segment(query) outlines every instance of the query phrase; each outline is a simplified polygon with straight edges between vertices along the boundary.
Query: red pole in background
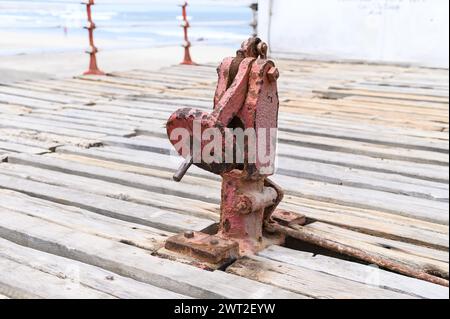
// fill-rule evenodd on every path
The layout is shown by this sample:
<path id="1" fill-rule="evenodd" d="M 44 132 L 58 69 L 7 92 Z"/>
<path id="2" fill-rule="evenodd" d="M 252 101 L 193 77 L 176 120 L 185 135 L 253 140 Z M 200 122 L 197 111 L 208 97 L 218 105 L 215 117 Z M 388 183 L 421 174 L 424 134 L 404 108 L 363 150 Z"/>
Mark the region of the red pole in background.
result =
<path id="1" fill-rule="evenodd" d="M 188 5 L 187 1 L 186 1 L 181 5 L 182 9 L 182 17 L 183 21 L 182 22 L 181 27 L 183 27 L 184 33 L 184 45 L 183 43 L 184 51 L 184 59 L 182 63 L 180 64 L 187 65 L 195 65 L 195 64 L 192 60 L 190 53 L 191 42 L 189 41 L 188 34 L 188 29 L 190 26 L 187 16 L 187 11 L 186 9 Z"/>
<path id="2" fill-rule="evenodd" d="M 90 48 L 86 51 L 90 56 L 90 60 L 89 67 L 88 71 L 84 72 L 83 75 L 105 75 L 105 73 L 99 69 L 97 63 L 96 54 L 98 50 L 94 43 L 94 30 L 96 27 L 93 21 L 92 17 L 92 13 L 91 6 L 95 5 L 94 0 L 85 0 L 81 3 L 86 5 L 87 11 L 87 15 L 88 21 L 87 26 L 85 26 L 89 33 L 89 42 Z"/>

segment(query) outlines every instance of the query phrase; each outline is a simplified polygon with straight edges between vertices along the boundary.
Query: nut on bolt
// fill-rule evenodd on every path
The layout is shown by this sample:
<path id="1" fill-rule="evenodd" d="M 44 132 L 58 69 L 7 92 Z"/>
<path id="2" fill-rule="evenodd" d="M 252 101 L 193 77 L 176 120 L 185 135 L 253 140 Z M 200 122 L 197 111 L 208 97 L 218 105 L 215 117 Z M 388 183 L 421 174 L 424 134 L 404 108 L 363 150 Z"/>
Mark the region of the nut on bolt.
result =
<path id="1" fill-rule="evenodd" d="M 192 231 L 187 231 L 185 232 L 184 233 L 184 237 L 190 239 L 194 237 L 194 232 Z"/>
<path id="2" fill-rule="evenodd" d="M 244 195 L 240 195 L 236 204 L 236 207 L 238 211 L 242 214 L 247 214 L 251 213 L 252 209 L 252 204 L 251 199 Z"/>
<path id="3" fill-rule="evenodd" d="M 264 59 L 268 58 L 267 57 L 268 47 L 266 43 L 264 42 L 260 42 L 257 46 L 257 50 L 259 55 Z"/>
<path id="4" fill-rule="evenodd" d="M 276 67 L 271 67 L 273 68 L 270 68 L 267 74 L 268 78 L 270 82 L 274 82 L 278 80 L 279 76 L 280 76 L 279 71 Z"/>

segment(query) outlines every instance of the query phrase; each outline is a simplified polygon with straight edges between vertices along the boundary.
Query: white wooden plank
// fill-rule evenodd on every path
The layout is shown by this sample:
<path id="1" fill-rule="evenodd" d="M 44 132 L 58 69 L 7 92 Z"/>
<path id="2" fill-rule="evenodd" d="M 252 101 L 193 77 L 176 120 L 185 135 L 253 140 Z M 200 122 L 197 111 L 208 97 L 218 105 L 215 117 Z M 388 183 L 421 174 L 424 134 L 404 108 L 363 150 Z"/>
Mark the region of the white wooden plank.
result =
<path id="1" fill-rule="evenodd" d="M 217 205 L 220 201 L 220 187 L 219 183 L 189 176 L 186 176 L 182 183 L 175 183 L 170 179 L 171 173 L 120 164 L 81 157 L 55 154 L 43 157 L 17 154 L 9 156 L 9 162 L 43 168 L 66 173 L 98 179 L 155 192 L 169 194 L 180 197 L 177 202 L 184 203 L 185 198 L 195 198 L 203 201 L 206 209 L 208 203 L 214 203 L 213 207 L 219 208 Z M 380 236 L 399 237 L 403 240 L 417 242 L 431 246 L 438 246 L 442 249 L 448 248 L 448 227 L 376 211 L 367 211 L 360 209 L 297 198 L 290 196 L 283 201 L 281 208 L 301 212 L 310 218 L 355 228 L 370 233 L 376 233 Z"/>
<path id="2" fill-rule="evenodd" d="M 10 176 L 0 175 L 0 187 L 25 193 L 32 196 L 56 202 L 62 204 L 75 206 L 84 209 L 92 211 L 96 213 L 130 222 L 158 228 L 168 231 L 177 232 L 188 230 L 195 230 L 200 231 L 210 226 L 214 222 L 196 217 L 184 215 L 166 210 L 124 201 L 84 192 L 27 180 Z"/>
<path id="3" fill-rule="evenodd" d="M 258 281 L 295 292 L 305 294 L 313 298 L 327 299 L 331 298 L 338 299 L 404 299 L 415 298 L 409 295 L 355 282 L 342 278 L 304 268 L 278 262 L 268 259 L 256 256 L 242 258 L 227 268 L 227 272 L 235 274 Z"/>
<path id="4" fill-rule="evenodd" d="M 14 138 L 25 139 L 40 142 L 47 143 L 45 144 L 71 145 L 81 147 L 90 147 L 97 146 L 101 144 L 99 140 L 95 138 L 83 137 L 78 137 L 63 135 L 57 133 L 49 132 L 42 132 L 25 128 L 16 128 L 0 128 L 0 133 L 6 139 Z"/>
<path id="5" fill-rule="evenodd" d="M 3 211 L 0 221 L 0 237 L 24 246 L 82 262 L 164 289 L 188 296 L 199 298 L 240 298 L 251 299 L 274 298 L 305 298 L 304 296 L 281 289 L 225 273 L 221 271 L 210 272 L 191 266 L 152 256 L 147 251 L 134 247 L 99 237 L 72 231 L 68 228 L 9 211 Z"/>
<path id="6" fill-rule="evenodd" d="M 152 251 L 155 251 L 162 247 L 164 240 L 174 234 L 160 229 L 123 221 L 94 213 L 76 207 L 64 205 L 28 196 L 24 194 L 12 191 L 1 189 L 0 194 L 1 198 L 0 207 L 13 211 L 19 212 L 73 229 L 74 231 L 86 233 L 121 242 Z"/>
<path id="7" fill-rule="evenodd" d="M 7 142 L 3 141 L 0 140 L 0 149 L 4 151 L 19 153 L 39 154 L 43 154 L 49 152 L 49 151 L 50 150 L 41 148 L 20 144 L 11 142 Z"/>
<path id="8" fill-rule="evenodd" d="M 79 124 L 71 122 L 70 118 L 63 121 L 59 120 L 53 120 L 41 118 L 37 118 L 26 115 L 21 116 L 2 116 L 3 120 L 10 121 L 13 123 L 18 122 L 23 123 L 26 125 L 31 124 L 29 125 L 47 126 L 50 128 L 78 131 L 82 132 L 98 134 L 105 134 L 121 136 L 130 136 L 135 134 L 134 129 L 127 130 L 126 128 L 119 129 L 117 128 L 110 128 L 92 125 L 87 125 Z"/>
<path id="9" fill-rule="evenodd" d="M 170 178 L 170 173 L 163 172 L 158 176 L 152 176 L 123 171 L 119 170 L 117 165 L 113 162 L 100 161 L 96 164 L 95 160 L 89 161 L 89 157 L 72 157 L 71 160 L 63 159 L 64 155 L 54 154 L 56 156 L 36 156 L 25 154 L 13 154 L 8 157 L 8 163 L 27 165 L 75 175 L 87 177 L 154 192 L 181 197 L 200 200 L 204 202 L 216 204 L 220 202 L 220 193 L 215 194 L 211 191 L 214 184 L 207 180 L 190 178 L 188 176 L 185 181 L 194 180 L 188 187 L 182 184 L 173 182 Z M 109 169 L 108 164 L 113 167 Z"/>
<path id="10" fill-rule="evenodd" d="M 8 119 L 0 118 L 0 128 L 16 128 L 26 130 L 32 130 L 36 131 L 40 133 L 43 132 L 52 134 L 56 134 L 65 136 L 82 138 L 87 139 L 98 139 L 106 134 L 91 132 L 85 132 L 81 130 L 73 129 L 68 129 L 55 126 L 51 127 L 44 124 L 45 123 L 39 124 L 19 121 L 15 121 Z"/>
<path id="11" fill-rule="evenodd" d="M 110 295 L 93 289 L 91 289 L 80 285 L 70 284 L 70 279 L 68 280 L 52 275 L 46 273 L 7 259 L 0 258 L 0 293 L 5 294 L 12 298 L 40 299 L 41 298 L 58 299 L 62 298 L 73 299 L 77 298 L 86 299 L 110 299 L 114 297 Z"/>
<path id="12" fill-rule="evenodd" d="M 24 106 L 28 108 L 34 109 L 38 108 L 53 109 L 59 108 L 61 104 L 37 100 L 35 99 L 16 96 L 5 94 L 0 93 L 0 102 L 2 103 L 18 105 Z"/>
<path id="13" fill-rule="evenodd" d="M 23 289 L 29 284 L 24 280 L 28 279 L 34 282 L 38 281 L 39 276 L 35 276 L 36 271 L 53 276 L 64 284 L 54 287 L 49 283 L 45 281 L 40 282 L 40 289 L 33 292 L 45 298 L 61 297 L 102 298 L 141 299 L 165 298 L 169 299 L 188 298 L 187 296 L 182 295 L 128 278 L 103 269 L 73 260 L 61 257 L 25 247 L 0 238 L 0 262 L 6 260 L 13 264 L 19 265 L 19 269 L 10 269 L 10 275 L 14 278 L 18 278 L 23 279 L 13 284 L 18 285 L 13 289 Z M 25 267 L 34 274 L 32 276 L 24 274 L 21 270 Z M 4 281 L 7 274 L 0 272 L 0 277 Z M 83 294 L 84 289 L 90 291 L 90 295 Z"/>
<path id="14" fill-rule="evenodd" d="M 364 208 L 378 209 L 386 212 L 397 213 L 401 215 L 439 223 L 448 224 L 447 204 L 423 199 L 377 191 L 373 190 L 369 192 L 358 188 L 341 185 L 335 185 L 319 182 L 305 180 L 288 176 L 277 175 L 273 178 L 290 194 L 311 199 L 321 200 L 330 202 Z M 111 147 L 106 147 L 99 149 L 94 149 L 82 150 L 71 147 L 62 147 L 57 149 L 57 152 L 62 153 L 75 154 L 124 163 L 175 172 L 181 163 L 183 159 L 168 155 L 128 150 Z M 193 176 L 207 177 L 213 179 L 218 180 L 217 176 L 197 168 L 193 167 L 188 173 Z"/>
<path id="15" fill-rule="evenodd" d="M 277 173 L 284 175 L 340 185 L 391 192 L 397 194 L 402 194 L 415 197 L 443 201 L 448 203 L 448 185 L 419 180 L 413 178 L 378 172 L 372 172 L 355 168 L 344 168 L 340 166 L 323 163 L 319 163 L 281 156 L 277 157 Z M 102 139 L 102 142 L 107 145 L 131 148 L 137 150 L 153 152 L 164 154 L 175 154 L 174 150 L 170 143 L 167 139 L 145 136 L 147 137 L 125 138 L 109 136 Z"/>
<path id="16" fill-rule="evenodd" d="M 425 298 L 436 299 L 449 299 L 449 289 L 445 287 L 383 270 L 373 265 L 369 266 L 357 263 L 339 259 L 295 250 L 279 246 L 274 245 L 257 254 L 260 256 L 277 261 L 325 273 L 369 285 L 373 285 L 390 290 L 403 292 Z"/>
<path id="17" fill-rule="evenodd" d="M 214 221 L 218 221 L 218 213 L 215 206 L 205 204 L 201 201 L 189 199 L 184 199 L 180 206 L 180 200 L 177 196 L 156 193 L 147 191 L 132 187 L 125 186 L 90 178 L 83 177 L 27 166 L 4 163 L 0 168 L 0 174 L 14 176 L 20 178 L 26 176 L 27 180 L 63 187 L 73 190 L 77 190 L 94 194 L 105 196 L 109 198 L 116 198 L 128 202 L 151 206 L 151 207 L 206 219 Z"/>

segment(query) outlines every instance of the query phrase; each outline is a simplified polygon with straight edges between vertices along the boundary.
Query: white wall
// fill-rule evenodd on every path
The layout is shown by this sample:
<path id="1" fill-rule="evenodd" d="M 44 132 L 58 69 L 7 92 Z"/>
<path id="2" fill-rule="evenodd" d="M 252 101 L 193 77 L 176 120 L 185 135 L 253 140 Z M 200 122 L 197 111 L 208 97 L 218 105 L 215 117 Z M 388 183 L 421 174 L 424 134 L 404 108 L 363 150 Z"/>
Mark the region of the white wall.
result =
<path id="1" fill-rule="evenodd" d="M 354 60 L 364 60 L 380 62 L 409 63 L 437 67 L 449 67 L 449 0 L 259 0 L 259 36 L 268 41 L 273 56 L 291 55 L 323 59 Z"/>

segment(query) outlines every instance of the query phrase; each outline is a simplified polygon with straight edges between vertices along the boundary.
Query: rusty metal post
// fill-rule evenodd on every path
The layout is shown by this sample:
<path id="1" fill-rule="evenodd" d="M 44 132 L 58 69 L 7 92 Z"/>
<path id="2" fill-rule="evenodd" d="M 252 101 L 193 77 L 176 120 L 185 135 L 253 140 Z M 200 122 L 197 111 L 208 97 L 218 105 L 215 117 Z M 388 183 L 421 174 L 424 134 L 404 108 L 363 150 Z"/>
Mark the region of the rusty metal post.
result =
<path id="1" fill-rule="evenodd" d="M 258 24 L 258 4 L 256 1 L 255 3 L 251 3 L 250 6 L 249 6 L 252 11 L 253 15 L 253 19 L 250 25 L 252 27 L 253 31 L 253 36 L 255 36 L 255 38 L 258 34 L 257 30 Z"/>
<path id="2" fill-rule="evenodd" d="M 186 0 L 181 6 L 182 8 L 182 22 L 181 27 L 183 28 L 184 34 L 184 45 L 183 43 L 184 51 L 184 58 L 181 64 L 184 65 L 195 65 L 195 64 L 192 60 L 190 52 L 191 42 L 189 41 L 188 34 L 188 30 L 190 26 L 187 15 L 187 8 L 188 4 Z"/>
<path id="3" fill-rule="evenodd" d="M 267 177 L 274 174 L 275 166 L 276 137 L 270 134 L 277 130 L 279 105 L 277 83 L 279 73 L 274 62 L 267 59 L 267 45 L 258 38 L 254 37 L 244 42 L 235 57 L 225 58 L 218 69 L 218 81 L 212 113 L 192 108 L 180 109 L 171 115 L 166 125 L 167 134 L 171 142 L 185 161 L 174 176 L 175 181 L 180 181 L 189 168 L 193 165 L 222 177 L 222 194 L 220 223 L 216 235 L 197 234 L 186 236 L 177 235 L 166 240 L 166 249 L 213 263 L 223 263 L 236 254 L 236 243 L 238 244 L 239 256 L 251 255 L 273 244 L 282 244 L 285 239 L 284 234 L 264 232 L 265 221 L 273 215 L 275 220 L 281 223 L 304 222 L 299 215 L 287 212 L 280 212 L 275 210 L 282 199 L 284 191 Z M 236 153 L 227 161 L 220 160 L 216 162 L 203 161 L 202 155 L 209 142 L 202 140 L 203 132 L 214 130 L 220 139 L 222 154 L 208 152 L 223 159 L 227 158 L 226 152 L 232 153 L 238 148 L 244 152 L 243 161 L 239 161 Z M 235 128 L 255 133 L 253 142 L 247 141 L 245 145 L 238 145 L 237 139 L 231 139 L 231 145 L 225 142 Z M 268 161 L 259 156 L 252 157 L 251 150 L 254 146 L 268 153 Z M 179 135 L 173 133 L 182 128 L 190 137 L 182 141 Z M 193 145 L 197 141 L 198 146 L 197 150 Z M 189 154 L 182 151 L 188 148 Z M 185 143 L 185 147 L 177 147 Z"/>
<path id="4" fill-rule="evenodd" d="M 85 27 L 88 31 L 89 35 L 89 49 L 85 51 L 90 55 L 90 60 L 89 67 L 88 71 L 87 71 L 82 74 L 86 75 L 105 75 L 105 73 L 99 69 L 97 63 L 96 54 L 98 50 L 94 43 L 94 31 L 96 27 L 93 21 L 92 14 L 92 6 L 95 5 L 94 0 L 83 0 L 82 4 L 86 5 L 87 15 L 87 19 L 88 21 Z"/>

